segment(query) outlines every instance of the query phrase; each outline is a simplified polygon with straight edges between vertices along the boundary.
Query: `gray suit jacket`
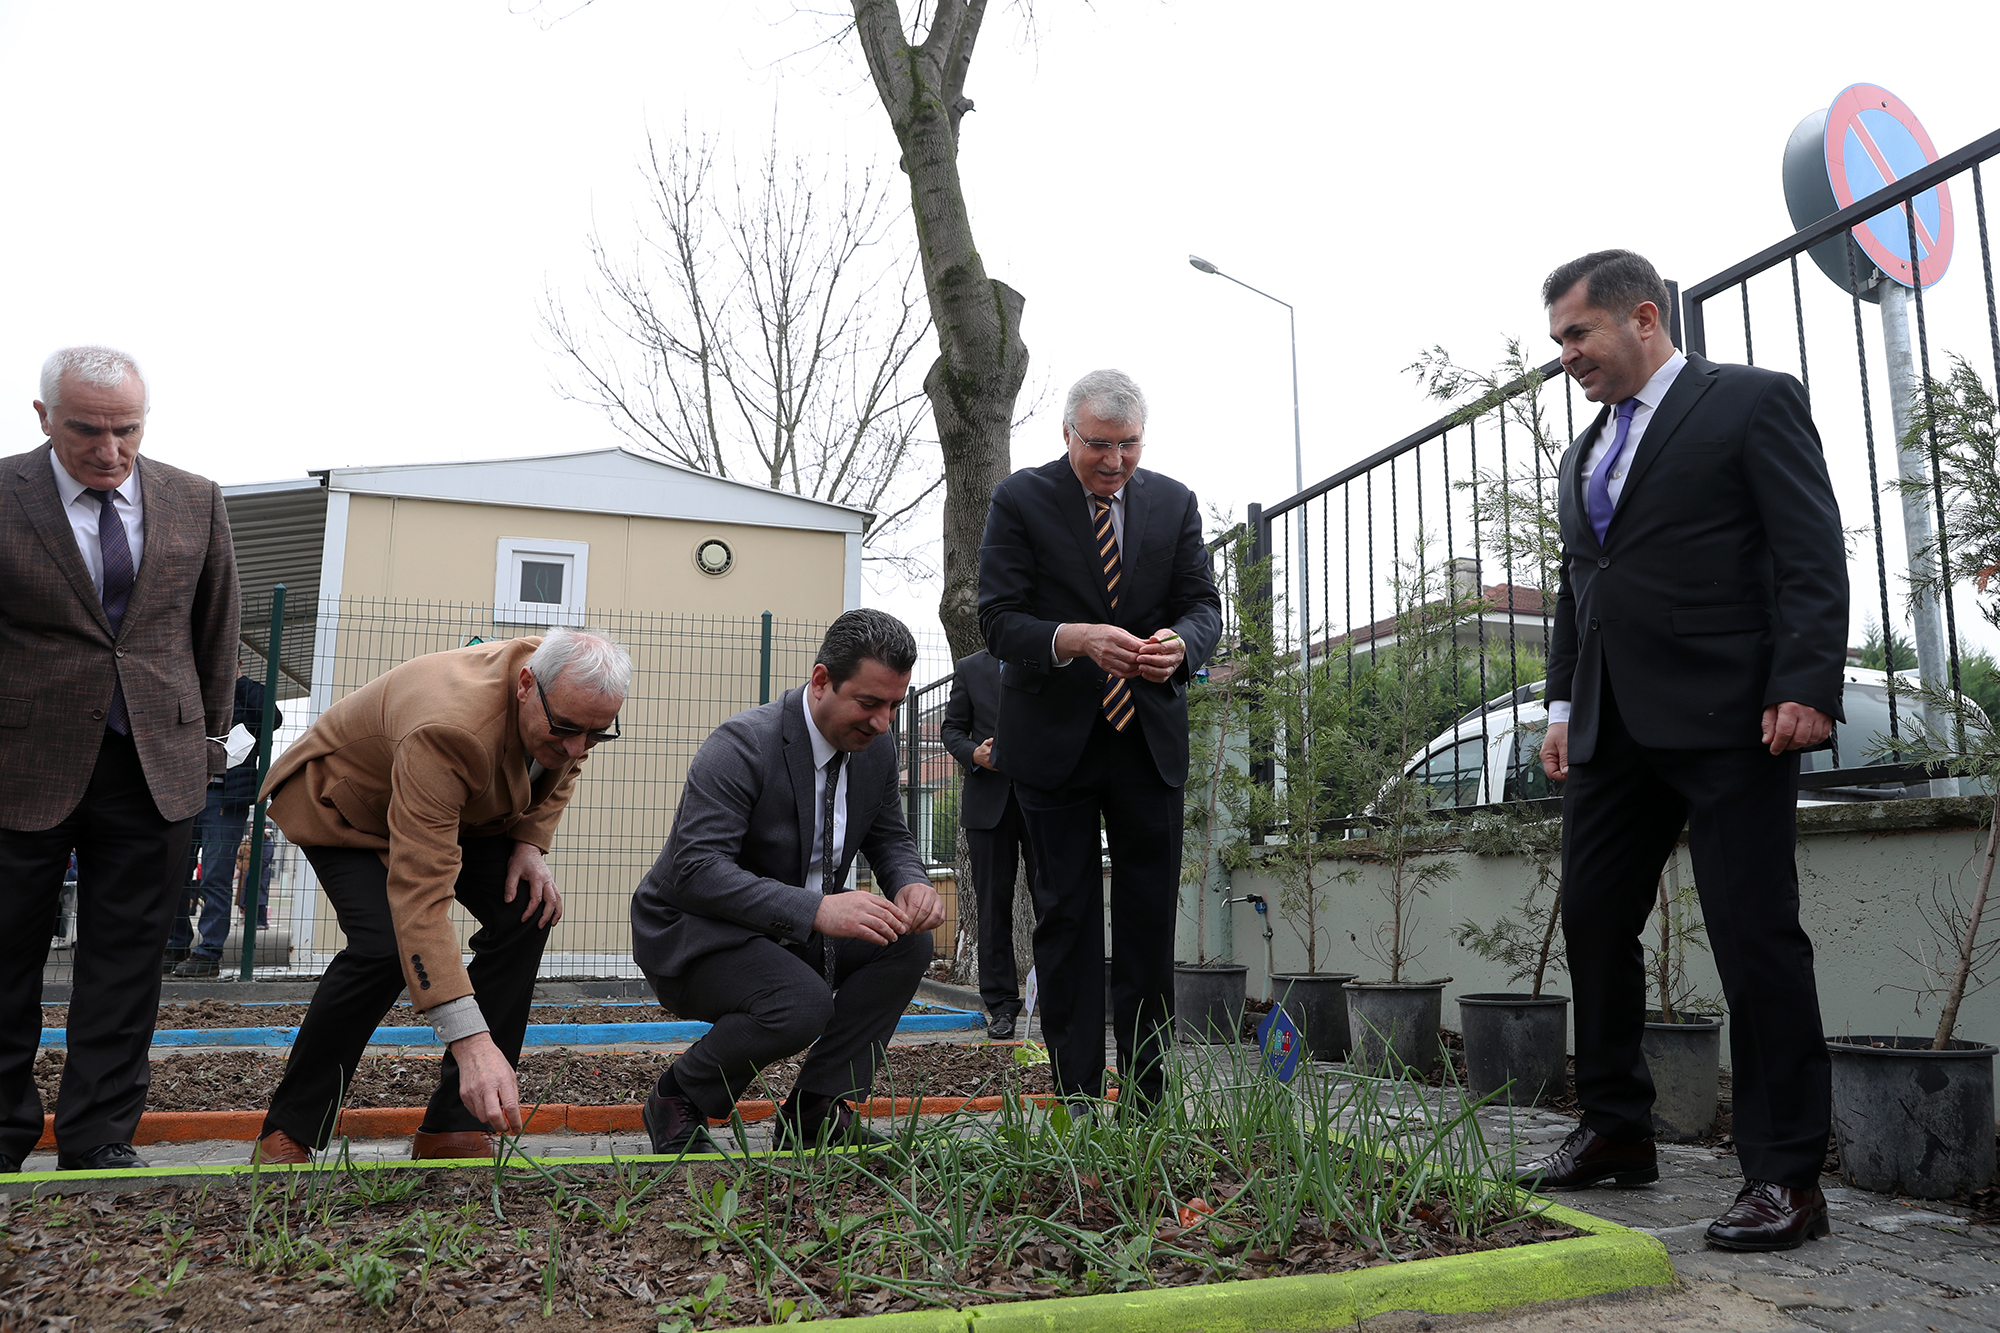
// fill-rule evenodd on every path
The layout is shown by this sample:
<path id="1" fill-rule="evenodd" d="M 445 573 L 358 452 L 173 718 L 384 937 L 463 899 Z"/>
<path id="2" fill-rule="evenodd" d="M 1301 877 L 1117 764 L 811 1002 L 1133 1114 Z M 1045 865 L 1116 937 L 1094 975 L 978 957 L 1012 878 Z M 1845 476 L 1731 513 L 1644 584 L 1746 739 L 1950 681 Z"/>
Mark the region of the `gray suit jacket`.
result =
<path id="1" fill-rule="evenodd" d="M 153 799 L 166 820 L 186 819 L 204 808 L 208 776 L 224 771 L 223 748 L 205 738 L 224 736 L 231 726 L 238 664 L 239 595 L 230 531 L 221 491 L 214 482 L 140 454 L 136 462 L 145 509 L 145 546 L 116 641 L 63 507 L 45 445 L 0 461 L 0 671 L 0 827 L 32 832 L 51 828 L 74 810 L 83 798 L 102 742 L 114 685 L 122 682 L 136 748 Z"/>
<path id="2" fill-rule="evenodd" d="M 736 714 L 709 735 L 690 766 L 669 840 L 632 898 L 633 958 L 651 976 L 678 976 L 707 953 L 735 947 L 761 935 L 782 942 L 810 942 L 821 895 L 811 855 L 815 821 L 813 752 L 801 703 L 803 688 L 793 688 L 773 702 Z M 848 775 L 846 838 L 839 873 L 843 880 L 858 851 L 867 855 L 878 885 L 892 897 L 902 884 L 929 881 L 899 802 L 897 748 L 893 731 L 846 760 Z"/>

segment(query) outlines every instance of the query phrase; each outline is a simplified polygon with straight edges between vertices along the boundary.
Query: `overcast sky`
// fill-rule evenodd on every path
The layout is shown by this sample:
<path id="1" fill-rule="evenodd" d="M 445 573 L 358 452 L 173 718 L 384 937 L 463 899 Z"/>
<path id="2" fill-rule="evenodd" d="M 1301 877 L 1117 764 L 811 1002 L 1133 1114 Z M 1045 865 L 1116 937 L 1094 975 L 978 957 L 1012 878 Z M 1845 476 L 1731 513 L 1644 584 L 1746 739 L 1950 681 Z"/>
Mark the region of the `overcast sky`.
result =
<path id="1" fill-rule="evenodd" d="M 2000 9 L 1987 0 L 1932 3 L 1907 42 L 1864 18 L 1877 7 L 1742 0 L 1726 8 L 1613 6 L 1561 12 L 1475 2 L 1393 5 L 1042 0 L 1031 39 L 1010 10 L 990 18 L 973 63 L 960 157 L 982 255 L 1027 301 L 1023 331 L 1048 403 L 1015 438 L 1017 467 L 1057 451 L 1060 388 L 1093 365 L 1133 372 L 1153 399 L 1146 461 L 1231 511 L 1292 492 L 1291 399 L 1284 310 L 1186 264 L 1190 251 L 1297 305 L 1305 470 L 1315 480 L 1438 415 L 1401 369 L 1436 342 L 1472 364 L 1495 361 L 1508 334 L 1547 344 L 1536 284 L 1552 266 L 1588 249 L 1625 244 L 1689 283 L 1789 233 L 1778 164 L 1792 126 L 1857 80 L 1884 84 L 1912 106 L 1945 152 L 2000 125 L 1994 68 Z M 146 450 L 229 484 L 338 465 L 485 457 L 587 447 L 620 439 L 604 419 L 559 397 L 536 315 L 542 291 L 582 292 L 592 225 L 620 235 L 642 193 L 635 162 L 646 131 L 692 126 L 758 151 L 775 118 L 788 149 L 892 162 L 889 132 L 851 41 L 813 51 L 833 25 L 785 4 L 598 0 L 560 20 L 522 0 L 317 5 L 0 0 L 0 177 L 12 184 L 0 236 L 0 373 L 20 448 L 34 444 L 35 372 L 54 346 L 97 340 L 128 348 L 149 368 L 155 404 Z M 1933 348 L 1964 349 L 1990 377 L 1975 234 L 1962 225 L 1954 271 L 1930 298 Z M 1821 422 L 1851 524 L 1858 521 L 1859 419 Z M 1847 319 L 1833 287 L 1809 271 L 1808 319 Z M 1852 375 L 1852 341 L 1830 341 L 1815 376 Z M 1789 320 L 1789 284 L 1758 292 L 1759 319 Z M 1714 334 L 1711 352 L 1738 357 L 1741 341 Z"/>

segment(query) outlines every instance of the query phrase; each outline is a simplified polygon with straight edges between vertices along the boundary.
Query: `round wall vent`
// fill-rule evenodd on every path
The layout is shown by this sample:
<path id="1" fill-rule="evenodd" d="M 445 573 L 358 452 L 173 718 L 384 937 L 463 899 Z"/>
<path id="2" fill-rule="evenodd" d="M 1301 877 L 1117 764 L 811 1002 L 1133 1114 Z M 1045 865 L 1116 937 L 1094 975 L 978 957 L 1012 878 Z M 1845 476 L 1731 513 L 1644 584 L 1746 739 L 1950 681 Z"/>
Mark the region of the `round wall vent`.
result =
<path id="1" fill-rule="evenodd" d="M 702 572 L 711 576 L 720 576 L 728 572 L 733 564 L 733 554 L 730 547 L 720 539 L 709 539 L 699 543 L 695 551 L 695 563 Z"/>

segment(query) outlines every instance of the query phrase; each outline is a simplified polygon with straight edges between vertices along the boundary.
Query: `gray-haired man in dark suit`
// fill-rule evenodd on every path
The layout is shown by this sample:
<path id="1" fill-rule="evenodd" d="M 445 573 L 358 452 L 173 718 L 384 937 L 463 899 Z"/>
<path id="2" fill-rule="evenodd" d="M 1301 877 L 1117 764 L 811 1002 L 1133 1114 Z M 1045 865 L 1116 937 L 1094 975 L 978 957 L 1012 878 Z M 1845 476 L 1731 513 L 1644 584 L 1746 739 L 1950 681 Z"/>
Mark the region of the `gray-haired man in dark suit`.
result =
<path id="1" fill-rule="evenodd" d="M 0 839 L 0 1170 L 15 1171 L 42 1135 L 43 1108 L 33 1078 L 42 976 L 71 850 L 79 868 L 78 931 L 66 1064 L 54 1111 L 59 1169 L 121 1169 L 146 1165 L 129 1143 L 145 1106 L 162 962 L 194 817 L 203 807 L 208 778 L 226 763 L 218 738 L 229 729 L 238 658 L 238 583 L 225 506 L 216 483 L 139 454 L 148 412 L 147 385 L 131 356 L 102 346 L 57 351 L 43 366 L 37 412 L 46 443 L 0 462 Z"/>
<path id="2" fill-rule="evenodd" d="M 866 1097 L 895 1027 L 933 954 L 929 932 L 943 920 L 942 908 L 901 812 L 893 718 L 906 693 L 917 650 L 908 628 L 886 612 L 846 612 L 829 627 L 807 685 L 727 720 L 705 741 L 690 767 L 669 841 L 632 899 L 634 956 L 664 1006 L 682 1017 L 711 1022 L 714 1027 L 666 1069 L 644 1107 L 654 1152 L 714 1151 L 703 1118 L 725 1118 L 764 1066 L 811 1047 L 778 1119 L 780 1146 L 881 1142 L 858 1122 L 848 1098 Z M 856 854 L 864 853 L 887 897 L 843 891 Z"/>

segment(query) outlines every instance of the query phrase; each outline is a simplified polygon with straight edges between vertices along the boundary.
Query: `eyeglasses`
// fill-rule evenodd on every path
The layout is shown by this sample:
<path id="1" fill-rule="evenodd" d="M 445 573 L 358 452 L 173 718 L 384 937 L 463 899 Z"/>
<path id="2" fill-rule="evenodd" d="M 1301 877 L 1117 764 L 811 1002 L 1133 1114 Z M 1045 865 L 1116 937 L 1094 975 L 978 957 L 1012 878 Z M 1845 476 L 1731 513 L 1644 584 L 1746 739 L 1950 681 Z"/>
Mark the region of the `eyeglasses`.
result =
<path id="1" fill-rule="evenodd" d="M 1066 430 L 1075 435 L 1086 448 L 1099 453 L 1139 454 L 1143 446 L 1143 440 L 1115 441 L 1087 438 L 1072 424 L 1066 424 Z"/>
<path id="2" fill-rule="evenodd" d="M 557 721 L 551 710 L 541 681 L 536 676 L 535 683 L 551 735 L 561 740 L 581 735 L 585 736 L 588 744 L 594 744 L 618 738 L 620 734 L 618 721 L 615 716 L 610 731 L 589 730 Z"/>

